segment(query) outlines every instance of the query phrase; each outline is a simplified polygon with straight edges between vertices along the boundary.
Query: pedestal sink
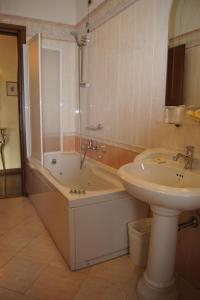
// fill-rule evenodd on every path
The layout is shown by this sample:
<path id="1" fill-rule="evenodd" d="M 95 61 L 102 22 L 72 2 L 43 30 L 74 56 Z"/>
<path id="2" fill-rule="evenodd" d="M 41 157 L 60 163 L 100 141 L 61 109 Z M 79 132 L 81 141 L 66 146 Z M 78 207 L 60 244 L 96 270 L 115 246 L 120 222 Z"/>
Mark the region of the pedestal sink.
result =
<path id="1" fill-rule="evenodd" d="M 145 300 L 178 300 L 178 291 L 174 277 L 174 268 L 176 249 L 178 216 L 181 211 L 186 210 L 194 210 L 200 208 L 200 163 L 198 159 L 194 159 L 193 170 L 184 169 L 184 161 L 173 161 L 173 157 L 176 153 L 162 149 L 148 150 L 137 156 L 134 162 L 122 166 L 118 171 L 118 175 L 122 180 L 126 190 L 136 198 L 142 201 L 149 203 L 153 214 L 149 254 L 147 268 L 139 282 L 137 288 L 137 292 L 140 299 Z"/>

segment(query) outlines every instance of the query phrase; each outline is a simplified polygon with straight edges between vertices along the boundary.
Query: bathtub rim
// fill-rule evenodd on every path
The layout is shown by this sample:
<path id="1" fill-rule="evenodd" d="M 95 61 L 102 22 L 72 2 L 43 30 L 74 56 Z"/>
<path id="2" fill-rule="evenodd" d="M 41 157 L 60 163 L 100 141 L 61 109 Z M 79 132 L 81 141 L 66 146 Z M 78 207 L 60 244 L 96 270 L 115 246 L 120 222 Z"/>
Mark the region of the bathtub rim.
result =
<path id="1" fill-rule="evenodd" d="M 86 191 L 86 194 L 71 194 L 70 192 L 70 188 L 67 187 L 61 184 L 51 173 L 47 168 L 41 165 L 39 161 L 38 161 L 33 158 L 27 158 L 27 165 L 32 169 L 38 172 L 45 177 L 54 188 L 58 191 L 68 200 L 69 206 L 70 207 L 74 207 L 87 205 L 101 201 L 101 198 L 103 199 L 102 201 L 107 201 L 112 198 L 113 193 L 117 193 L 121 199 L 122 195 L 122 194 L 127 193 L 125 189 L 119 179 L 119 187 L 118 187 L 111 189 L 96 191 Z M 62 153 L 63 154 L 74 154 L 73 152 L 67 153 L 69 152 L 51 152 L 51 154 L 55 154 L 54 153 L 58 154 Z M 114 173 L 114 169 L 107 165 L 105 169 L 113 169 Z M 97 163 L 103 165 L 105 165 L 98 162 Z M 94 162 L 96 165 L 96 161 Z M 50 154 L 50 152 L 47 153 Z"/>

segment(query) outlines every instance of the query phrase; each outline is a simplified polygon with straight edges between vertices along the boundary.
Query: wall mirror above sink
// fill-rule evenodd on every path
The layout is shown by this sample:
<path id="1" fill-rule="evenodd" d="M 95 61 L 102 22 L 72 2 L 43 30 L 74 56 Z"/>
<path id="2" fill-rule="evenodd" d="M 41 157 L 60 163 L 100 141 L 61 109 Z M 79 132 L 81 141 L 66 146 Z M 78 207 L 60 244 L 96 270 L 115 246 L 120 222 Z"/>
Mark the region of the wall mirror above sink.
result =
<path id="1" fill-rule="evenodd" d="M 175 106 L 184 105 L 200 108 L 200 16 L 200 0 L 174 0 L 171 9 L 169 20 L 168 66 L 167 73 L 166 96 L 165 106 Z"/>

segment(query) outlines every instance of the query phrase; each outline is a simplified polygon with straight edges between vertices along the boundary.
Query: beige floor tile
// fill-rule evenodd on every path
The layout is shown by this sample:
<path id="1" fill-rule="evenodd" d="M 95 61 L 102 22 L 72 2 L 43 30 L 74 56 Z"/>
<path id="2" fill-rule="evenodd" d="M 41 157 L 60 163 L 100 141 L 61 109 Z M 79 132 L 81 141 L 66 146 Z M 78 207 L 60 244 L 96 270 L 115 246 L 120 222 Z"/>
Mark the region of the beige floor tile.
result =
<path id="1" fill-rule="evenodd" d="M 34 296 L 34 298 L 30 296 L 25 295 L 21 296 L 18 300 L 42 300 L 38 298 L 36 298 Z"/>
<path id="2" fill-rule="evenodd" d="M 27 198 L 12 198 L 8 199 L 0 199 L 0 235 L 4 235 L 8 233 L 6 232 L 14 228 L 19 225 L 26 220 L 28 220 L 32 217 L 37 217 L 36 211 L 35 210 L 30 202 Z"/>
<path id="3" fill-rule="evenodd" d="M 36 212 L 29 199 L 24 197 L 20 197 L 18 198 L 14 198 L 0 199 L 0 212 L 9 212 L 10 215 L 20 216 L 25 218 L 28 217 L 36 215 Z"/>
<path id="4" fill-rule="evenodd" d="M 14 250 L 19 251 L 22 249 L 30 243 L 32 239 L 32 237 L 26 236 L 20 232 L 19 232 L 16 230 L 12 231 L 8 231 L 6 235 L 0 237 L 0 246 L 1 248 L 6 250 L 7 249 L 16 249 Z"/>
<path id="5" fill-rule="evenodd" d="M 0 268 L 4 266 L 5 264 L 9 262 L 9 260 L 15 256 L 17 252 L 16 250 L 12 248 L 4 249 L 0 248 Z"/>
<path id="6" fill-rule="evenodd" d="M 13 228 L 9 230 L 7 230 L 5 234 L 0 236 L 0 247 L 3 249 L 9 249 L 11 248 L 17 250 L 15 251 L 19 251 L 21 250 L 25 247 L 33 240 L 37 237 L 40 236 L 46 236 L 46 238 L 50 238 L 47 232 L 44 227 L 39 220 L 34 217 L 32 217 L 28 220 L 24 221 L 17 225 Z"/>
<path id="7" fill-rule="evenodd" d="M 30 217 L 30 218 L 24 221 L 18 225 L 8 233 L 16 233 L 21 236 L 30 240 L 31 239 L 33 239 L 41 235 L 46 236 L 48 239 L 49 237 L 49 236 L 44 226 L 38 218 L 34 217 Z"/>
<path id="8" fill-rule="evenodd" d="M 77 272 L 71 272 L 50 237 L 36 213 L 30 202 L 23 198 L 10 199 L 0 200 L 0 300 L 114 300 L 138 300 L 136 293 L 136 287 L 138 279 L 142 276 L 144 269 L 135 267 L 131 260 L 126 256 L 111 260 Z M 180 287 L 180 300 L 200 300 L 200 290 L 196 289 L 182 278 L 179 283 Z"/>
<path id="9" fill-rule="evenodd" d="M 119 282 L 117 283 L 124 287 L 129 284 L 129 280 L 130 281 L 135 271 L 135 268 L 128 256 L 124 256 L 96 265 L 92 267 L 90 272 L 90 276 L 96 277 L 109 280 L 115 282 Z"/>
<path id="10" fill-rule="evenodd" d="M 4 212 L 0 211 L 0 235 L 2 235 L 6 234 L 7 231 L 12 229 L 14 228 L 24 220 L 19 216 L 13 215 L 14 214 L 9 214 L 9 211 Z"/>
<path id="11" fill-rule="evenodd" d="M 138 268 L 139 269 L 135 269 L 135 271 L 130 282 L 129 281 L 129 285 L 127 289 L 126 300 L 139 300 L 138 296 L 137 298 L 136 289 L 138 281 L 142 275 L 143 274 L 143 270 Z"/>
<path id="12" fill-rule="evenodd" d="M 197 289 L 185 280 L 181 278 L 180 278 L 179 282 L 180 296 L 180 300 L 199 300 L 200 298 L 200 290 L 198 289 Z"/>
<path id="13" fill-rule="evenodd" d="M 55 245 L 51 239 L 47 236 L 45 237 L 42 235 L 32 240 L 23 250 L 19 252 L 18 256 L 31 258 L 38 261 L 39 262 L 49 264 L 54 261 L 56 265 L 56 261 L 58 264 L 60 260 L 62 260 L 61 256 Z"/>
<path id="14" fill-rule="evenodd" d="M 3 287 L 22 293 L 26 291 L 37 278 L 39 275 L 47 266 L 30 259 L 14 257 L 2 268 L 0 270 L 0 286 Z"/>
<path id="15" fill-rule="evenodd" d="M 7 289 L 3 288 L 0 287 L 0 300 L 18 300 L 23 296 L 20 294 Z"/>
<path id="16" fill-rule="evenodd" d="M 66 262 L 59 252 L 58 251 L 58 255 L 56 255 L 53 257 L 52 258 L 49 262 L 49 265 L 53 267 L 57 267 L 66 269 L 66 268 L 68 269 L 67 263 Z"/>
<path id="17" fill-rule="evenodd" d="M 87 275 L 87 270 L 76 272 L 71 272 L 67 269 L 52 267 L 51 266 L 45 270 L 26 293 L 28 295 L 44 300 L 73 300 L 80 287 L 81 284 Z"/>
<path id="18" fill-rule="evenodd" d="M 80 289 L 75 298 L 75 300 L 125 300 L 126 298 L 126 291 L 122 289 L 119 283 L 111 281 L 106 279 L 94 277 L 89 276 L 82 284 Z"/>

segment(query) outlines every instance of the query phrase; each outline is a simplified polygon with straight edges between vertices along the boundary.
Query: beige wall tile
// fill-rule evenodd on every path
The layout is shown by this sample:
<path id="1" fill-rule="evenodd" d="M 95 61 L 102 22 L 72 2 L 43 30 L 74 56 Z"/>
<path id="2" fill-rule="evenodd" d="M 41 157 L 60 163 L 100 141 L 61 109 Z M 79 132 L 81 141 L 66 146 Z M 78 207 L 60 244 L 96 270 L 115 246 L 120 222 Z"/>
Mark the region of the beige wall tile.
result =
<path id="1" fill-rule="evenodd" d="M 63 150 L 66 152 L 74 152 L 75 150 L 75 136 L 64 136 L 63 145 Z"/>
<path id="2" fill-rule="evenodd" d="M 96 141 L 98 145 L 105 146 L 105 152 L 99 151 L 91 151 L 89 150 L 86 155 L 91 158 L 117 169 L 121 166 L 127 163 L 132 162 L 138 153 L 135 151 L 130 150 L 107 144 Z M 75 147 L 76 152 L 79 152 L 80 146 L 80 141 L 79 137 L 76 136 L 76 140 Z M 81 144 L 87 144 L 88 140 L 89 139 L 82 138 L 81 140 Z"/>

